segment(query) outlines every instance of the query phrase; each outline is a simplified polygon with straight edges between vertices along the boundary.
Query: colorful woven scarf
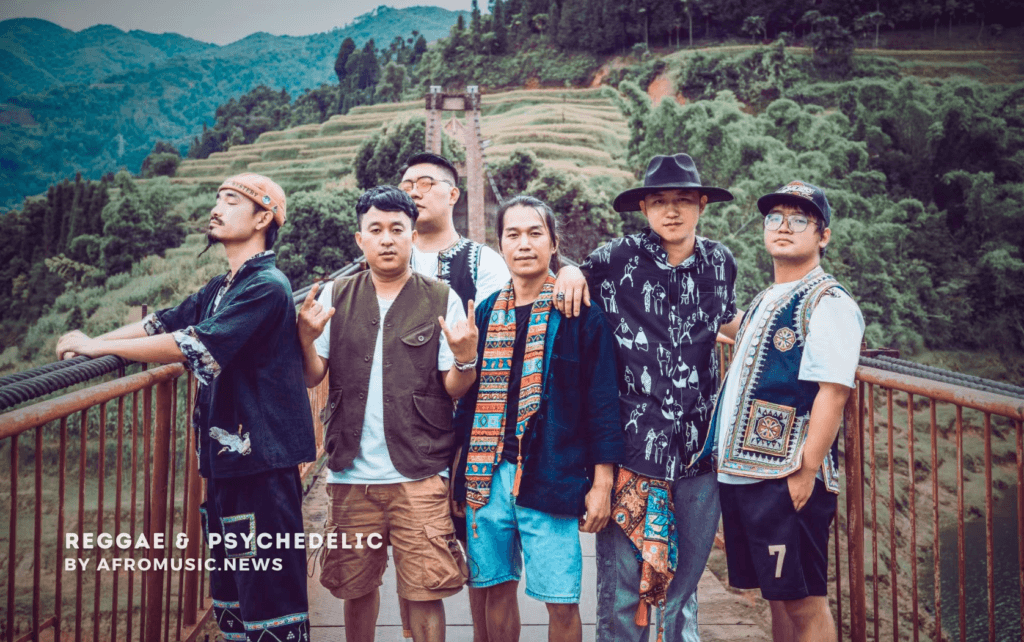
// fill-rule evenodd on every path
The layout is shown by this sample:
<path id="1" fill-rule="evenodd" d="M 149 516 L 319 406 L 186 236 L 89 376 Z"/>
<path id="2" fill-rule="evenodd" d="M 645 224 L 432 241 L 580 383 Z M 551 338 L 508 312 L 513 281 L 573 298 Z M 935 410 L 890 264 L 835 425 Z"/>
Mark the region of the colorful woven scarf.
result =
<path id="1" fill-rule="evenodd" d="M 640 598 L 635 618 L 636 625 L 643 627 L 649 625 L 649 605 L 658 606 L 660 614 L 657 641 L 662 640 L 667 590 L 677 568 L 678 543 L 674 534 L 675 519 L 669 482 L 649 478 L 619 467 L 615 485 L 612 519 L 621 527 L 636 549 L 634 553 L 641 566 Z"/>
<path id="2" fill-rule="evenodd" d="M 503 445 L 510 370 L 516 333 L 515 295 L 511 281 L 499 293 L 489 319 L 481 366 L 479 389 L 467 457 L 466 482 L 467 504 L 474 510 L 487 504 L 490 496 L 492 475 L 500 456 Z M 517 495 L 522 471 L 522 439 L 530 419 L 540 406 L 543 380 L 543 359 L 548 318 L 551 310 L 555 277 L 549 272 L 540 294 L 532 305 L 523 362 L 515 433 L 520 445 L 513 495 Z"/>

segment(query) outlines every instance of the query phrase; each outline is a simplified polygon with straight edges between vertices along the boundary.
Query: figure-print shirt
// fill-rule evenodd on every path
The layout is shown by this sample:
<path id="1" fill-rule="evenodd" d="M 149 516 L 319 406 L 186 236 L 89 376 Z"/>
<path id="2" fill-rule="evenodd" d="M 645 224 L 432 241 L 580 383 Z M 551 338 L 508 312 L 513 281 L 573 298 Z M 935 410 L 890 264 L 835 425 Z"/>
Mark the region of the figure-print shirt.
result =
<path id="1" fill-rule="evenodd" d="M 224 478 L 255 474 L 271 469 L 292 467 L 316 459 L 316 450 L 312 419 L 303 377 L 302 354 L 296 331 L 296 316 L 290 284 L 286 276 L 275 267 L 275 254 L 271 250 L 251 257 L 233 274 L 218 275 L 176 307 L 160 310 L 144 319 L 147 334 L 171 333 L 186 359 L 184 366 L 193 372 L 198 383 L 192 420 L 200 472 L 203 477 Z"/>
<path id="2" fill-rule="evenodd" d="M 737 270 L 734 258 L 725 245 L 697 236 L 693 255 L 676 266 L 670 265 L 659 235 L 651 230 L 616 239 L 592 252 L 582 266 L 592 295 L 601 302 L 616 339 L 620 416 L 625 433 L 624 467 L 647 477 L 672 480 L 712 471 L 710 458 L 694 463 L 706 438 L 719 382 L 719 363 L 715 348 L 718 327 L 731 321 L 737 313 L 734 288 Z"/>

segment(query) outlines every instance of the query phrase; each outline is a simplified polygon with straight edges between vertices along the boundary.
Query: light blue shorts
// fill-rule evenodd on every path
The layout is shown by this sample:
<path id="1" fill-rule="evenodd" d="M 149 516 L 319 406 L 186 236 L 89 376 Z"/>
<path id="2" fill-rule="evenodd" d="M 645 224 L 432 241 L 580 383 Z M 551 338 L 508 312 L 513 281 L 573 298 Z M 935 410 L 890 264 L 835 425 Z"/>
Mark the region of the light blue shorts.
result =
<path id="1" fill-rule="evenodd" d="M 525 557 L 526 577 L 526 595 L 548 603 L 578 603 L 581 597 L 582 554 L 579 536 L 579 521 L 577 517 L 557 515 L 517 506 L 511 493 L 516 465 L 502 460 L 493 476 L 491 492 L 488 503 L 480 509 L 467 508 L 467 536 L 470 573 L 469 586 L 482 588 L 520 579 Z M 476 525 L 476 537 L 473 528 L 474 518 Z"/>

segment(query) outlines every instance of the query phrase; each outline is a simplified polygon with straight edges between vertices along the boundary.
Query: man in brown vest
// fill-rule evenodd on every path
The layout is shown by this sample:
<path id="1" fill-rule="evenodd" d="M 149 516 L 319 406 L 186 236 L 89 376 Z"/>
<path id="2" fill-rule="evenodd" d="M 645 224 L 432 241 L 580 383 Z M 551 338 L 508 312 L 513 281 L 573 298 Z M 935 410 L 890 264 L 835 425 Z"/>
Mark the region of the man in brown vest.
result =
<path id="1" fill-rule="evenodd" d="M 329 373 L 329 400 L 325 412 L 325 448 L 329 459 L 328 493 L 332 501 L 327 534 L 335 533 L 336 548 L 325 548 L 320 582 L 345 602 L 345 629 L 348 642 L 373 640 L 379 604 L 379 588 L 387 562 L 386 543 L 394 549 L 398 595 L 408 601 L 412 637 L 418 642 L 444 641 L 445 621 L 442 599 L 460 591 L 466 577 L 465 563 L 455 536 L 448 503 L 448 467 L 454 453 L 455 437 L 452 427 L 452 400 L 464 394 L 475 380 L 477 333 L 470 300 L 468 320 L 458 295 L 443 283 L 411 272 L 410 260 L 418 210 L 406 193 L 392 187 L 374 187 L 363 194 L 356 207 L 360 226 L 355 238 L 371 270 L 327 284 L 318 302 L 314 286 L 300 310 L 298 326 L 307 386 L 315 386 Z M 329 322 L 338 310 L 338 323 Z"/>

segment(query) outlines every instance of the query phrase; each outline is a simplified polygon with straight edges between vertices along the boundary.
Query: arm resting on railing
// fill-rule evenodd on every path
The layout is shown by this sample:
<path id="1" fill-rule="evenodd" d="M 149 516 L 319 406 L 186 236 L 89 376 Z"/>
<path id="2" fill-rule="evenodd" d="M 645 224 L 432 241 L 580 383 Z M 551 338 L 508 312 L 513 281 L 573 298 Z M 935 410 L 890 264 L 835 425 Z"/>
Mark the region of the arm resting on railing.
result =
<path id="1" fill-rule="evenodd" d="M 144 327 L 144 321 L 140 321 L 135 323 L 124 326 L 94 338 L 100 340 L 111 340 L 132 339 L 146 337 L 147 333 Z M 58 360 L 66 360 L 80 355 L 87 356 L 98 356 L 75 351 L 65 347 L 69 344 L 65 339 L 70 337 L 74 337 L 73 341 L 80 341 L 83 337 L 87 339 L 89 337 L 79 330 L 75 330 L 62 336 L 58 342 L 56 351 Z"/>
<path id="2" fill-rule="evenodd" d="M 141 338 L 149 336 L 144 327 L 145 320 L 142 320 L 122 327 L 96 337 L 96 339 L 111 340 L 132 339 Z"/>
<path id="3" fill-rule="evenodd" d="M 143 336 L 132 338 L 119 338 L 115 339 L 99 338 L 91 338 L 77 330 L 64 335 L 58 342 L 57 351 L 61 355 L 70 353 L 92 357 L 115 355 L 129 360 L 150 363 L 180 363 L 186 360 L 173 335 L 165 334 L 146 336 L 143 330 Z M 124 330 L 133 326 L 127 326 Z"/>

